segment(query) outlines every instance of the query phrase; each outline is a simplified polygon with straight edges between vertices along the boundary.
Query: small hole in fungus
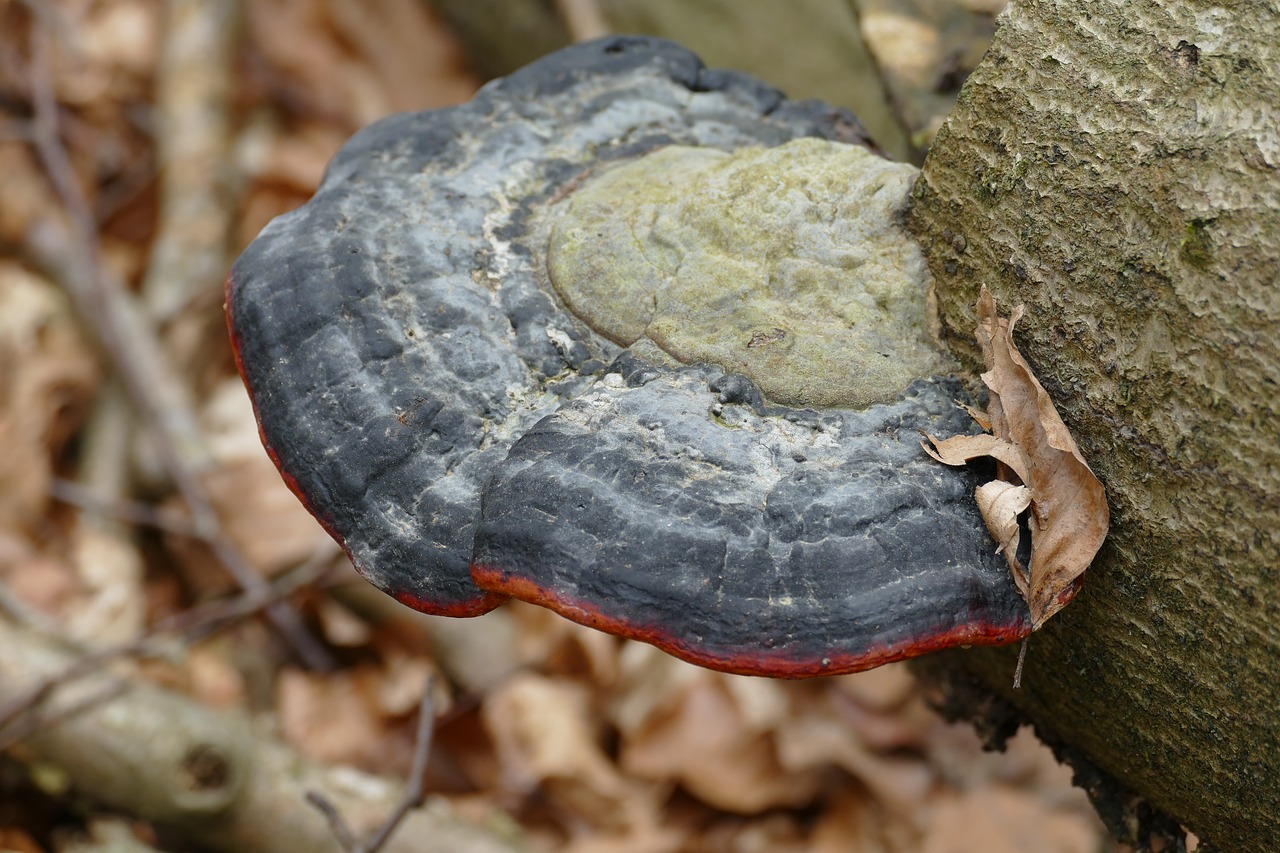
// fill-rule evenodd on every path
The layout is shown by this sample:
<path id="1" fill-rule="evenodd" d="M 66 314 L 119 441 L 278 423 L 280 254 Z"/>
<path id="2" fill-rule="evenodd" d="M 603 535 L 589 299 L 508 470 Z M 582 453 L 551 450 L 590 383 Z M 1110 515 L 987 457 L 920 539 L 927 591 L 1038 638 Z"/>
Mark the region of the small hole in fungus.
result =
<path id="1" fill-rule="evenodd" d="M 623 45 L 614 43 L 609 45 L 604 48 L 604 53 L 611 55 L 615 55 L 623 53 L 625 49 Z"/>
<path id="2" fill-rule="evenodd" d="M 198 744 L 190 749 L 183 758 L 182 767 L 185 776 L 184 782 L 191 791 L 204 791 L 223 787 L 229 783 L 230 768 L 225 758 L 219 750 L 207 744 Z"/>

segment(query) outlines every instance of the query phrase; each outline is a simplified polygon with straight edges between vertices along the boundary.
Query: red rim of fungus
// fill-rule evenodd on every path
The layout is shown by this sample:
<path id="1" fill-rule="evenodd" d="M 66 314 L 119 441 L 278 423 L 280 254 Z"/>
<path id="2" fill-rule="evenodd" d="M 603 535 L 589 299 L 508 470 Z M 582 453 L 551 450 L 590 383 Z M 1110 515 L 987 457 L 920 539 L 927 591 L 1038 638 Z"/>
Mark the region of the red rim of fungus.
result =
<path id="1" fill-rule="evenodd" d="M 476 564 L 472 567 L 473 579 L 482 587 L 525 602 L 545 607 L 576 623 L 617 636 L 650 644 L 673 656 L 702 667 L 731 674 L 792 679 L 855 673 L 941 650 L 970 645 L 1000 646 L 1015 643 L 1031 635 L 1030 623 L 1001 624 L 972 621 L 932 635 L 923 635 L 892 645 L 869 647 L 856 653 L 834 651 L 827 657 L 793 658 L 761 648 L 743 649 L 736 653 L 716 654 L 671 634 L 662 625 L 643 625 L 603 612 L 600 608 L 539 586 L 525 579 L 513 577 L 506 572 Z"/>
<path id="2" fill-rule="evenodd" d="M 348 545 L 329 513 L 314 504 L 296 477 L 286 468 L 264 429 L 257 398 L 242 360 L 240 342 L 235 323 L 233 305 L 234 275 L 228 275 L 224 284 L 226 318 L 233 356 L 237 370 L 241 376 L 251 401 L 261 443 L 287 487 L 305 508 L 342 549 L 358 572 L 365 574 L 359 558 Z M 508 596 L 491 591 L 474 601 L 460 604 L 433 600 L 428 597 L 421 597 L 408 590 L 388 591 L 397 601 L 415 610 L 435 615 L 464 618 L 483 615 L 501 605 Z"/>

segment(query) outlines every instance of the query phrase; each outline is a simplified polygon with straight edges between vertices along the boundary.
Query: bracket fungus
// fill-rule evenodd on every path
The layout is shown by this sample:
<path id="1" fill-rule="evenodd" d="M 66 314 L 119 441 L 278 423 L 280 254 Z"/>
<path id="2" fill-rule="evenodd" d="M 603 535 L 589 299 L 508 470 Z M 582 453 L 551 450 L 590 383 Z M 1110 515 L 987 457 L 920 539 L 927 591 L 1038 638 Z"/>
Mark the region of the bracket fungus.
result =
<path id="1" fill-rule="evenodd" d="M 731 672 L 786 677 L 850 672 L 952 645 L 1010 643 L 1030 633 L 1031 617 L 973 502 L 976 474 L 934 464 L 917 444 L 921 432 L 952 435 L 976 431 L 929 329 L 928 268 L 900 221 L 915 170 L 879 157 L 850 113 L 815 102 L 795 102 L 744 74 L 706 69 L 693 54 L 664 41 L 617 36 L 568 48 L 487 86 L 464 107 L 387 118 L 358 133 L 335 159 L 313 201 L 271 223 L 237 262 L 228 281 L 229 328 L 267 447 L 286 480 L 372 583 L 411 607 L 437 614 L 478 615 L 513 595 L 606 631 L 648 641 L 692 662 Z"/>

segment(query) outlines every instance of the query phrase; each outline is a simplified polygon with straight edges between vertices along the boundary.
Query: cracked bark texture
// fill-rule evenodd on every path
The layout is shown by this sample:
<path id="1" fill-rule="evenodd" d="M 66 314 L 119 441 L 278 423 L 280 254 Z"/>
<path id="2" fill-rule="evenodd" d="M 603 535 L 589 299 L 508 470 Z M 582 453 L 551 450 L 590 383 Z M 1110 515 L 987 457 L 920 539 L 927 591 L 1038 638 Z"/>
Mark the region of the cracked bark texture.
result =
<path id="1" fill-rule="evenodd" d="M 937 138 L 917 185 L 911 225 L 924 244 L 937 282 L 942 324 L 949 345 L 971 368 L 980 368 L 972 307 L 984 281 L 1003 305 L 1028 304 L 1017 338 L 1108 491 L 1114 527 L 1077 600 L 1032 640 L 1024 690 L 1010 691 L 1011 654 L 987 650 L 952 657 L 1014 700 L 1048 737 L 1075 744 L 1095 763 L 1222 850 L 1272 850 L 1280 834 L 1280 285 L 1280 16 L 1274 3 L 1243 2 L 1224 8 L 1189 2 L 1064 2 L 1017 2 L 1003 18 L 994 45 L 961 94 L 960 103 Z"/>

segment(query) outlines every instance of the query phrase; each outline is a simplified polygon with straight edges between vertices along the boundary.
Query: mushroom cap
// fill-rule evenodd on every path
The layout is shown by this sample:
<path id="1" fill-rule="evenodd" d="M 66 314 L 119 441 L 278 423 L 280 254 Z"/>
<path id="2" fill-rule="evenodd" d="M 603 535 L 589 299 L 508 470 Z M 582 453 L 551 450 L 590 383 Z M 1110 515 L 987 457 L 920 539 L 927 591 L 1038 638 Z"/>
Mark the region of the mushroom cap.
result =
<path id="1" fill-rule="evenodd" d="M 235 264 L 227 284 L 228 325 L 266 446 L 286 481 L 374 585 L 414 608 L 436 614 L 477 616 L 513 596 L 543 604 L 579 621 L 649 641 L 697 663 L 734 672 L 792 676 L 851 671 L 953 644 L 1010 642 L 1030 632 L 1028 613 L 972 502 L 973 475 L 930 463 L 918 446 L 918 430 L 962 432 L 973 428 L 953 401 L 964 396 L 956 384 L 934 376 L 945 361 L 931 354 L 857 404 L 810 410 L 778 404 L 780 361 L 768 362 L 754 380 L 728 357 L 681 352 L 669 330 L 640 340 L 609 335 L 548 272 L 548 246 L 564 243 L 576 192 L 670 145 L 730 152 L 812 138 L 867 144 L 852 115 L 816 102 L 793 102 L 743 74 L 705 69 L 693 54 L 661 40 L 617 36 L 568 48 L 487 86 L 464 107 L 387 118 L 358 133 L 336 157 L 312 202 L 272 222 Z M 819 347 L 822 337 L 796 319 L 788 345 Z M 781 341 L 771 326 L 742 346 Z M 840 370 L 840 359 L 826 357 L 822 370 Z M 875 359 L 854 372 L 876 376 Z M 712 293 L 711 302 L 743 298 Z"/>

